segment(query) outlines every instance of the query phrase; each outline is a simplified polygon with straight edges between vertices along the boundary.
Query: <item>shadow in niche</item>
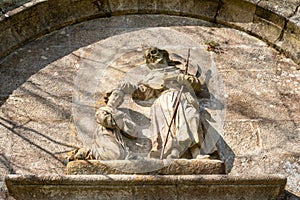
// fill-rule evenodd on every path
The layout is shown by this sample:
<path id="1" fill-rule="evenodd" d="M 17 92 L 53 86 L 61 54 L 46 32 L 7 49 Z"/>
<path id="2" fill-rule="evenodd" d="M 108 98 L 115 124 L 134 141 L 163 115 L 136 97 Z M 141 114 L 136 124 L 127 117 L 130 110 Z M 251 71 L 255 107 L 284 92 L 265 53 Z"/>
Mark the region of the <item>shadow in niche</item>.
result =
<path id="1" fill-rule="evenodd" d="M 82 23 L 63 28 L 57 31 L 51 33 L 40 38 L 25 45 L 20 49 L 1 59 L 0 60 L 0 83 L 6 80 L 10 80 L 11 84 L 7 87 L 1 88 L 0 99 L 0 106 L 6 101 L 10 94 L 25 82 L 33 75 L 48 65 L 81 48 L 110 37 L 128 32 L 136 31 L 137 29 L 133 27 L 129 27 L 125 23 L 123 27 L 113 27 L 115 31 L 110 31 L 106 34 L 102 34 L 100 33 L 95 35 L 95 30 L 91 31 L 84 31 L 84 37 L 79 38 L 81 40 L 74 40 L 77 31 L 85 28 Z M 161 27 L 202 25 L 208 27 L 212 26 L 213 27 L 218 26 L 213 24 L 194 20 L 185 20 L 184 22 L 174 21 L 170 24 L 166 19 L 166 24 L 162 23 L 159 25 L 145 22 L 143 27 L 137 27 L 140 29 L 155 27 Z M 93 24 L 101 30 L 109 24 L 113 24 L 115 20 L 114 18 L 119 18 L 122 20 L 129 16 L 115 16 L 117 17 L 103 18 L 100 23 L 104 23 L 102 28 L 99 24 L 99 21 L 95 20 L 91 20 L 85 23 Z M 56 37 L 63 37 L 58 35 L 58 31 L 65 32 L 65 38 L 61 39 Z M 79 55 L 73 54 L 75 60 L 79 60 L 83 58 Z M 144 19 L 151 21 L 151 17 L 155 15 L 150 15 L 149 17 Z M 48 58 L 40 58 L 46 54 Z M 23 70 L 18 70 L 21 66 Z M 27 50 L 28 52 L 22 51 L 23 50 Z M 6 81 L 3 85 L 8 83 Z M 35 49 L 34 53 L 32 49 Z M 27 55 L 30 51 L 30 55 Z"/>
<path id="2" fill-rule="evenodd" d="M 209 133 L 205 135 L 205 142 L 207 139 L 208 143 L 204 142 L 204 146 L 210 145 L 210 146 L 214 145 L 215 142 L 216 146 L 216 151 L 218 151 L 211 154 L 212 158 L 216 157 L 221 160 L 225 163 L 226 171 L 226 173 L 230 173 L 231 169 L 232 169 L 235 157 L 235 155 L 233 151 L 226 142 L 222 136 L 210 123 L 211 122 L 215 122 L 215 120 L 211 117 L 210 113 L 203 109 L 202 109 L 200 113 L 201 115 L 201 120 L 203 127 L 205 133 Z M 217 152 L 217 156 L 215 155 Z"/>
<path id="3" fill-rule="evenodd" d="M 150 123 L 151 120 L 143 114 L 141 113 L 128 108 L 117 108 L 121 111 L 128 114 L 135 123 L 140 126 L 147 127 L 151 124 Z"/>
<path id="4" fill-rule="evenodd" d="M 117 108 L 121 111 L 128 114 L 129 117 L 130 115 L 131 120 L 134 121 L 139 128 L 140 135 L 141 136 L 136 139 L 135 140 L 124 137 L 123 138 L 129 148 L 130 151 L 135 154 L 142 155 L 146 156 L 150 150 L 151 148 L 151 140 L 142 134 L 143 129 L 147 129 L 150 125 L 150 119 L 143 114 L 141 113 L 128 108 Z"/>
<path id="5" fill-rule="evenodd" d="M 225 107 L 223 103 L 219 100 L 209 91 L 208 86 L 210 79 L 212 79 L 212 71 L 209 69 L 205 74 L 205 79 L 203 84 L 201 87 L 201 91 L 198 96 L 200 98 L 199 103 L 200 101 L 200 109 L 201 121 L 203 128 L 204 132 L 206 133 L 205 137 L 204 146 L 212 146 L 210 147 L 206 147 L 210 149 L 216 143 L 217 157 L 216 152 L 212 153 L 212 157 L 216 157 L 224 162 L 226 169 L 226 173 L 230 173 L 234 163 L 235 155 L 233 151 L 226 142 L 223 137 L 210 123 L 221 123 L 219 128 L 223 129 L 223 122 L 217 122 L 205 108 L 212 110 L 219 110 L 220 113 Z"/>
<path id="6" fill-rule="evenodd" d="M 295 138 L 297 138 L 294 133 L 298 126 L 293 116 L 294 114 L 290 106 L 286 103 L 284 98 L 292 98 L 290 97 L 286 97 L 286 94 L 282 94 L 277 86 L 276 89 L 280 95 L 279 97 L 283 104 L 276 104 L 276 102 L 273 102 L 268 99 L 261 96 L 256 93 L 256 90 L 250 91 L 252 90 L 247 90 L 242 88 L 238 85 L 231 85 L 234 89 L 239 90 L 244 94 L 249 94 L 245 97 L 241 96 L 236 96 L 231 99 L 231 104 L 227 105 L 227 109 L 234 113 L 238 114 L 247 119 L 254 120 L 260 128 L 265 126 L 268 128 L 269 125 L 276 130 L 273 134 L 277 134 L 278 137 L 284 137 L 288 141 L 295 142 Z M 287 112 L 289 119 L 293 128 L 291 129 L 287 128 L 287 124 L 282 121 L 277 119 L 277 113 L 273 111 L 266 115 L 266 113 L 262 113 L 264 109 L 257 109 L 258 106 L 265 106 L 265 108 L 274 103 L 277 106 L 283 107 Z M 267 148 L 267 145 L 263 147 L 265 151 L 269 151 L 274 150 L 279 147 L 271 146 Z M 295 157 L 297 157 L 299 153 L 291 151 L 288 147 L 288 149 L 284 149 L 292 154 Z M 253 105 L 248 103 L 246 102 L 257 102 L 261 105 Z M 229 85 L 231 83 L 224 83 Z M 244 78 L 247 80 L 249 77 Z M 246 76 L 250 76 L 248 73 Z M 244 75 L 238 75 L 242 77 Z"/>
<path id="7" fill-rule="evenodd" d="M 15 174 L 15 172 L 12 166 L 10 161 L 9 160 L 4 154 L 0 154 L 0 163 L 3 167 L 4 165 L 4 167 L 8 173 L 13 174 Z"/>
<path id="8" fill-rule="evenodd" d="M 63 164 L 65 164 L 65 161 L 62 159 L 57 157 L 56 153 L 54 153 L 44 147 L 36 142 L 32 141 L 32 140 L 28 135 L 27 137 L 25 133 L 26 131 L 39 136 L 42 138 L 59 145 L 66 147 L 75 148 L 79 148 L 62 142 L 60 142 L 55 140 L 46 135 L 43 134 L 31 128 L 28 128 L 24 126 L 28 123 L 26 123 L 22 125 L 18 125 L 12 121 L 6 119 L 2 117 L 0 117 L 0 120 L 2 120 L 3 122 L 0 121 L 0 127 L 1 126 L 6 129 L 8 130 L 15 135 L 19 137 L 29 144 L 32 145 L 43 152 L 47 153 L 49 155 L 56 160 L 62 163 Z M 6 159 L 1 159 L 0 157 L 0 161 L 5 163 L 7 163 L 3 165 L 10 167 L 8 165 L 9 161 Z M 4 158 L 6 158 L 7 157 L 1 156 Z"/>

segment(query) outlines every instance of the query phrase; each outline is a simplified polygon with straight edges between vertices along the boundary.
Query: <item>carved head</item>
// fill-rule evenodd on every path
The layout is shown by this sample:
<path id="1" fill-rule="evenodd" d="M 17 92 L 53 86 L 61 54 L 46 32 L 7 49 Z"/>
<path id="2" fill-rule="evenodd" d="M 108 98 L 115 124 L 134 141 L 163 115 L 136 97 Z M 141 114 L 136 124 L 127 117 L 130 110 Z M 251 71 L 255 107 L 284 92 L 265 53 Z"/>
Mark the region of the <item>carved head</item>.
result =
<path id="1" fill-rule="evenodd" d="M 107 92 L 105 97 L 104 97 L 107 104 L 107 106 L 114 108 L 115 108 L 121 105 L 124 99 L 125 94 L 124 93 L 124 92 L 118 89 L 116 89 L 110 92 Z"/>
<path id="2" fill-rule="evenodd" d="M 169 54 L 166 50 L 158 49 L 157 47 L 154 47 L 147 49 L 144 54 L 146 61 L 147 64 L 166 64 L 167 66 L 169 59 Z"/>

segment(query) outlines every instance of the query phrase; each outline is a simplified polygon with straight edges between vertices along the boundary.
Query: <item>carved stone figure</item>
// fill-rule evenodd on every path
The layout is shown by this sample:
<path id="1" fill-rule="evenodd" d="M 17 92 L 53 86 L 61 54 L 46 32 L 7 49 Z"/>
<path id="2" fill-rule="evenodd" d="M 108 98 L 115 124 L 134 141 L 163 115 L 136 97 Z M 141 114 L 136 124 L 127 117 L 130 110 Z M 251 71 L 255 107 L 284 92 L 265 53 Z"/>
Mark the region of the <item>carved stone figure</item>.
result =
<path id="1" fill-rule="evenodd" d="M 152 142 L 152 147 L 149 153 L 150 158 L 163 158 L 171 158 L 175 159 L 185 156 L 192 158 L 196 158 L 200 153 L 200 145 L 203 140 L 203 132 L 200 120 L 200 115 L 198 102 L 195 94 L 200 91 L 200 82 L 195 75 L 184 75 L 182 71 L 176 67 L 176 62 L 170 60 L 168 52 L 157 48 L 151 48 L 145 51 L 146 67 L 148 68 L 149 72 L 138 84 L 132 94 L 132 98 L 140 100 L 154 100 L 151 106 L 151 124 L 148 131 Z M 175 110 L 175 105 L 178 100 L 178 108 L 172 120 L 172 116 Z M 128 90 L 128 85 L 124 84 L 121 88 L 125 91 Z M 184 86 L 181 96 L 179 93 L 183 84 Z M 162 153 L 163 146 L 165 146 L 164 152 Z M 166 138 L 169 132 L 170 137 Z"/>
<path id="2" fill-rule="evenodd" d="M 146 63 L 140 67 L 145 74 L 142 78 L 134 83 L 130 81 L 120 83 L 119 86 L 107 95 L 107 102 L 106 106 L 99 108 L 96 113 L 96 120 L 99 125 L 94 137 L 94 144 L 92 148 L 92 152 L 96 159 L 105 160 L 119 160 L 128 158 L 130 155 L 128 148 L 124 142 L 123 136 L 133 139 L 137 138 L 140 130 L 127 114 L 118 109 L 124 100 L 124 96 L 127 95 L 137 102 L 144 106 L 150 106 L 150 126 L 144 132 L 151 141 L 151 147 L 147 157 L 152 158 L 165 158 L 169 159 L 186 158 L 200 158 L 200 154 L 201 144 L 204 140 L 204 134 L 201 123 L 199 107 L 197 96 L 200 90 L 201 85 L 199 79 L 194 75 L 189 74 L 175 65 L 183 63 L 170 60 L 168 52 L 154 47 L 145 51 L 144 55 Z"/>
<path id="3" fill-rule="evenodd" d="M 95 158 L 99 160 L 120 160 L 124 159 L 129 156 L 129 152 L 128 148 L 124 142 L 122 135 L 132 139 L 136 138 L 138 133 L 137 130 L 137 126 L 130 118 L 127 114 L 117 109 L 122 102 L 124 97 L 124 93 L 120 90 L 116 89 L 107 95 L 107 105 L 98 109 L 96 113 L 96 119 L 99 125 L 97 130 L 94 136 L 94 144 L 92 148 L 92 153 Z"/>

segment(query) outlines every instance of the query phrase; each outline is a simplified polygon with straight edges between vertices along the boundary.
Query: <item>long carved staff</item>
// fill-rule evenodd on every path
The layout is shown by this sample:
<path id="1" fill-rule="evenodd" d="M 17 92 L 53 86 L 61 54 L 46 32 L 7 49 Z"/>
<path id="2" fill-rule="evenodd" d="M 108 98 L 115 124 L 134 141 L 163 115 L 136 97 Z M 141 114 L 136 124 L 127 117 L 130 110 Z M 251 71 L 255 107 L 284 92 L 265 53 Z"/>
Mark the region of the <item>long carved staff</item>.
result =
<path id="1" fill-rule="evenodd" d="M 171 119 L 170 123 L 169 124 L 166 138 L 164 142 L 160 157 L 160 159 L 163 159 L 163 155 L 165 150 L 168 139 L 169 136 L 171 131 L 171 127 L 176 115 L 179 105 L 182 94 L 184 87 L 184 85 L 182 85 L 180 90 L 178 94 L 176 99 L 176 103 L 174 109 Z M 190 49 L 188 49 L 188 53 L 187 60 L 185 67 L 185 71 L 184 74 L 187 75 L 189 62 L 190 53 Z"/>

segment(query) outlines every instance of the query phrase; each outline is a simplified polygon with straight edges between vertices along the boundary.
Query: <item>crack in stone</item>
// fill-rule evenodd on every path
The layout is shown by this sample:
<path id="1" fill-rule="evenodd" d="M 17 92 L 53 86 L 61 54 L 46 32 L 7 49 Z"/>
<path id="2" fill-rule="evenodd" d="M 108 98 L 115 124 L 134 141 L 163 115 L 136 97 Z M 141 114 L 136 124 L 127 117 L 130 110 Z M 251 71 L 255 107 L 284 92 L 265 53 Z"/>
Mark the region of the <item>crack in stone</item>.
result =
<path id="1" fill-rule="evenodd" d="M 292 14 L 287 17 L 290 18 L 296 15 L 299 9 L 300 5 L 300 4 L 296 6 L 296 8 Z"/>
<path id="2" fill-rule="evenodd" d="M 276 40 L 277 41 L 282 41 L 283 39 L 284 33 L 286 29 L 288 21 L 289 21 L 289 19 L 296 15 L 299 9 L 300 5 L 300 4 L 298 5 L 297 5 L 293 13 L 291 14 L 286 18 L 284 18 L 284 25 L 279 36 Z"/>
<path id="3" fill-rule="evenodd" d="M 110 17 L 111 15 L 111 10 L 109 2 L 109 0 L 98 0 L 94 1 L 94 3 L 97 7 L 99 12 L 104 12 L 107 17 Z M 105 3 L 107 6 L 107 11 L 105 8 Z"/>
<path id="4" fill-rule="evenodd" d="M 217 23 L 215 22 L 217 22 L 217 18 L 221 9 L 223 3 L 222 0 L 219 0 L 218 3 L 218 5 L 216 13 L 214 17 L 213 18 L 213 22 Z"/>
<path id="5" fill-rule="evenodd" d="M 281 31 L 279 36 L 275 41 L 275 42 L 278 41 L 282 41 L 283 40 L 283 36 L 287 26 L 288 19 L 284 18 L 284 25 Z"/>

